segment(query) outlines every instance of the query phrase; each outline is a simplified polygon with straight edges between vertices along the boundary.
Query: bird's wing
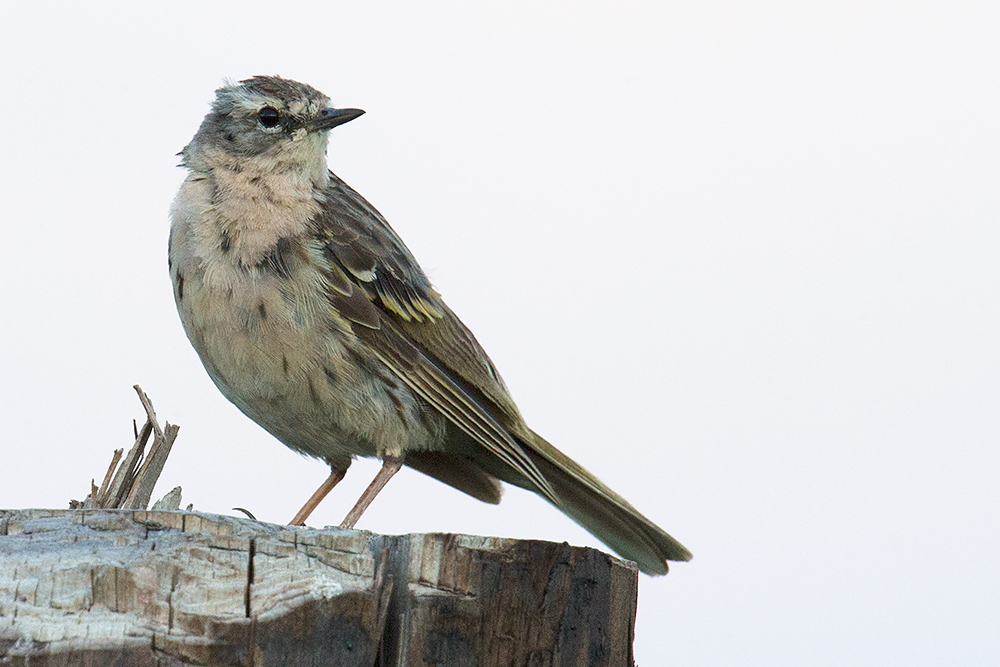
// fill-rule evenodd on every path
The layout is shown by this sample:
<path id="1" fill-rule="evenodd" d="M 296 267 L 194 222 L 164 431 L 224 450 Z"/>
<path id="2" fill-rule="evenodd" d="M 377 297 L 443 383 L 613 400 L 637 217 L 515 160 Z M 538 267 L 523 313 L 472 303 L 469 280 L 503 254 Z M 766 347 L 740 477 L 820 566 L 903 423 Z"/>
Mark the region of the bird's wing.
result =
<path id="1" fill-rule="evenodd" d="M 533 439 L 494 366 L 473 335 L 443 301 L 399 237 L 369 202 L 331 173 L 321 215 L 316 218 L 316 236 L 323 248 L 331 306 L 351 323 L 353 331 L 411 389 L 489 451 L 535 485 L 543 496 L 556 503 L 555 493 L 521 443 Z"/>

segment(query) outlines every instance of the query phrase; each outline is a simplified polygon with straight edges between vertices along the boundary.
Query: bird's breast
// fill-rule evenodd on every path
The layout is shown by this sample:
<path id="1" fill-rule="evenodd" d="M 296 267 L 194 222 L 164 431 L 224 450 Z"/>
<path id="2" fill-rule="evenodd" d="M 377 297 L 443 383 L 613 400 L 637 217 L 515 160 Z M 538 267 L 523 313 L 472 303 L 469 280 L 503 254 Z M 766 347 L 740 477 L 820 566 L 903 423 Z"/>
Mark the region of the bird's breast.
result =
<path id="1" fill-rule="evenodd" d="M 352 332 L 349 324 L 332 309 L 324 285 L 321 254 L 300 237 L 282 237 L 250 260 L 232 255 L 234 239 L 224 244 L 223 226 L 210 209 L 174 205 L 170 247 L 170 265 L 176 303 L 185 331 L 213 381 L 230 401 L 289 447 L 328 460 L 348 461 L 352 455 L 373 456 L 388 451 L 435 448 L 443 433 L 443 424 L 431 423 L 415 396 Z"/>

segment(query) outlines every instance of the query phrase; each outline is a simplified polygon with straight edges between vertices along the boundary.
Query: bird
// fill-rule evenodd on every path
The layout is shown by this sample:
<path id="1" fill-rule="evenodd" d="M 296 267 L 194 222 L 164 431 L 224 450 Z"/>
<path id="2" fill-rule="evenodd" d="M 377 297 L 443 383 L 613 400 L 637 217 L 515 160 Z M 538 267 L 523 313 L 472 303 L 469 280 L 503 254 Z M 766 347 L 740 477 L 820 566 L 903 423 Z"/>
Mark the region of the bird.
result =
<path id="1" fill-rule="evenodd" d="M 354 457 L 379 457 L 383 465 L 341 526 L 351 528 L 385 484 L 404 464 L 489 504 L 500 502 L 503 482 L 535 492 L 648 575 L 666 575 L 669 561 L 689 561 L 691 552 L 597 478 L 528 427 L 495 366 L 472 333 L 443 300 L 400 237 L 375 208 L 327 167 L 329 131 L 364 114 L 360 109 L 332 107 L 330 98 L 307 84 L 277 76 L 256 76 L 237 82 L 225 80 L 192 140 L 178 154 L 187 174 L 171 206 L 168 263 L 176 305 L 184 330 L 214 384 L 237 408 L 292 450 L 326 462 L 331 474 L 290 522 L 299 526 L 345 474 Z"/>

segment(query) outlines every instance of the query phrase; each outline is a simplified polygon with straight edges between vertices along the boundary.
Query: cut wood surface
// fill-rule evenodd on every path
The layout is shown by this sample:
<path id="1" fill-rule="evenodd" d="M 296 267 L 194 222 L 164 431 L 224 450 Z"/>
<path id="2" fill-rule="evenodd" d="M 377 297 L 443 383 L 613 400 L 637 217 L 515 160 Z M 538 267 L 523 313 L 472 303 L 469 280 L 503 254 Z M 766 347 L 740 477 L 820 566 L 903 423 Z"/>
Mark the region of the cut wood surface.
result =
<path id="1" fill-rule="evenodd" d="M 59 665 L 325 665 L 537 667 L 630 667 L 638 576 L 634 565 L 592 549 L 545 542 L 444 534 L 385 536 L 357 530 L 291 528 L 240 518 L 192 512 L 78 509 L 74 510 L 0 510 L 0 665 L 50 666 Z"/>

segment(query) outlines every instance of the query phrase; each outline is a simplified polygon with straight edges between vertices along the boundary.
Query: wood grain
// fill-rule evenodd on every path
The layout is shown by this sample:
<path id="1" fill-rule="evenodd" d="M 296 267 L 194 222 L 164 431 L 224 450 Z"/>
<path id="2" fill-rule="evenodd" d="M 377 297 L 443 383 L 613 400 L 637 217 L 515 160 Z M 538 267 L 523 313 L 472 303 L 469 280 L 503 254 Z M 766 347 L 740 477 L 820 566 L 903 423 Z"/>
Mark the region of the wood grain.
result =
<path id="1" fill-rule="evenodd" d="M 0 665 L 240 665 L 490 666 L 631 667 L 638 570 L 633 565 L 593 549 L 544 542 L 445 534 L 385 536 L 355 530 L 290 528 L 239 518 L 188 512 L 117 510 L 0 510 Z"/>

